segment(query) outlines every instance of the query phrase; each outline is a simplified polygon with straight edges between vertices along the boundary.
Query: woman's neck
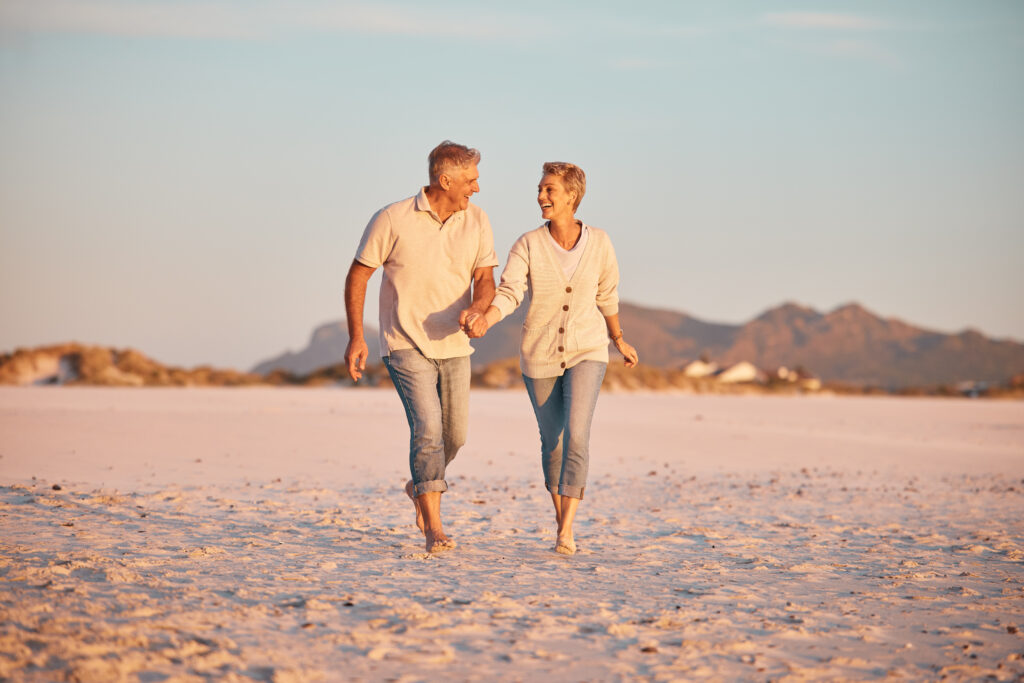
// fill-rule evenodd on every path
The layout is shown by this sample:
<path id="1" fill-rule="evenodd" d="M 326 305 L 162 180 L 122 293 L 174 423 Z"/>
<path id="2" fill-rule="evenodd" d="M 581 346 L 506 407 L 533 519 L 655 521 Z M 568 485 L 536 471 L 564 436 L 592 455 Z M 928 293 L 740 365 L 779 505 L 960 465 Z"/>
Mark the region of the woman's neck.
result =
<path id="1" fill-rule="evenodd" d="M 573 216 L 565 218 L 554 218 L 548 221 L 548 228 L 551 235 L 556 242 L 566 250 L 572 249 L 577 243 L 582 233 L 582 223 Z"/>

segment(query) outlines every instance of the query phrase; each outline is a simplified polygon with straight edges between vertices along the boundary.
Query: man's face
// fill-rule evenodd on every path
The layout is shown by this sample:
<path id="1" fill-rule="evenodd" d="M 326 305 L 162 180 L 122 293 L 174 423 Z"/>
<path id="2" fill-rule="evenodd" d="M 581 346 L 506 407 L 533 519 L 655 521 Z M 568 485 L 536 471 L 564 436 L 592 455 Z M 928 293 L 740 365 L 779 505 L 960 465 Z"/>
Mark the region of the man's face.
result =
<path id="1" fill-rule="evenodd" d="M 478 182 L 479 176 L 477 165 L 473 165 L 460 169 L 449 175 L 450 184 L 445 193 L 450 201 L 461 210 L 466 210 L 471 196 L 480 190 Z"/>

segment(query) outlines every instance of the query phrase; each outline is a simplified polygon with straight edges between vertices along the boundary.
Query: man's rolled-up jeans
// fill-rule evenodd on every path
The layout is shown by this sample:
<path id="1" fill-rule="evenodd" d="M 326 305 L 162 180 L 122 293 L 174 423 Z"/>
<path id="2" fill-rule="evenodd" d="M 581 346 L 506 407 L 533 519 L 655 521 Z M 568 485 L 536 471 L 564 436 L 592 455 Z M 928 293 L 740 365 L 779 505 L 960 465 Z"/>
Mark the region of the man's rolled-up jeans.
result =
<path id="1" fill-rule="evenodd" d="M 446 468 L 466 440 L 468 417 L 468 404 L 471 369 L 469 356 L 446 359 L 428 359 L 417 349 L 392 350 L 383 360 L 405 409 L 410 429 L 410 449 L 409 458 L 411 474 L 417 496 L 427 492 L 448 490 L 445 474 Z"/>

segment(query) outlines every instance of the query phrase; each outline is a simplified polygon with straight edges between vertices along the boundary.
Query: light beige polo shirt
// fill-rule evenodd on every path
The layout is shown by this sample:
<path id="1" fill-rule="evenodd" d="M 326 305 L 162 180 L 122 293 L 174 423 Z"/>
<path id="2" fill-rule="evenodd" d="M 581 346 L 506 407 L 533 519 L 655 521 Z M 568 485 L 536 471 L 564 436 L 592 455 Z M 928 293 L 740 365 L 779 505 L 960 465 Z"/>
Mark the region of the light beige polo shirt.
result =
<path id="1" fill-rule="evenodd" d="M 356 256 L 357 261 L 371 268 L 383 267 L 379 304 L 380 342 L 382 357 L 394 350 L 417 348 L 428 358 L 441 359 L 470 355 L 473 351 L 467 336 L 459 327 L 459 313 L 472 303 L 472 277 L 476 268 L 498 266 L 492 231 L 486 212 L 471 203 L 466 210 L 455 212 L 443 224 L 432 210 L 423 187 L 417 195 L 384 207 L 372 217 L 363 234 Z"/>

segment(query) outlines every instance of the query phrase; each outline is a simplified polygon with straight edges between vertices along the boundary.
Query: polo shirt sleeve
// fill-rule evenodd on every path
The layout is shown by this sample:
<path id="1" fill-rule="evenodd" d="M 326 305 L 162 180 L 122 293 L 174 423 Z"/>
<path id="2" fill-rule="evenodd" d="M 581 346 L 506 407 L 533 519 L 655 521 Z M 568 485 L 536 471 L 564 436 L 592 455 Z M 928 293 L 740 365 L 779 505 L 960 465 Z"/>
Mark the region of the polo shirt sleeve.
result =
<path id="1" fill-rule="evenodd" d="M 619 273 L 616 256 L 610 239 L 604 234 L 603 244 L 604 248 L 604 260 L 598 282 L 598 290 L 596 298 L 596 303 L 603 316 L 617 315 L 619 299 L 618 295 Z"/>
<path id="2" fill-rule="evenodd" d="M 489 219 L 485 213 L 481 212 L 480 221 L 480 237 L 474 269 L 485 267 L 495 267 L 499 264 L 494 247 L 493 233 Z"/>
<path id="3" fill-rule="evenodd" d="M 394 246 L 394 235 L 388 210 L 384 208 L 377 212 L 370 220 L 364 231 L 354 259 L 364 265 L 373 268 L 381 267 L 389 256 Z"/>

